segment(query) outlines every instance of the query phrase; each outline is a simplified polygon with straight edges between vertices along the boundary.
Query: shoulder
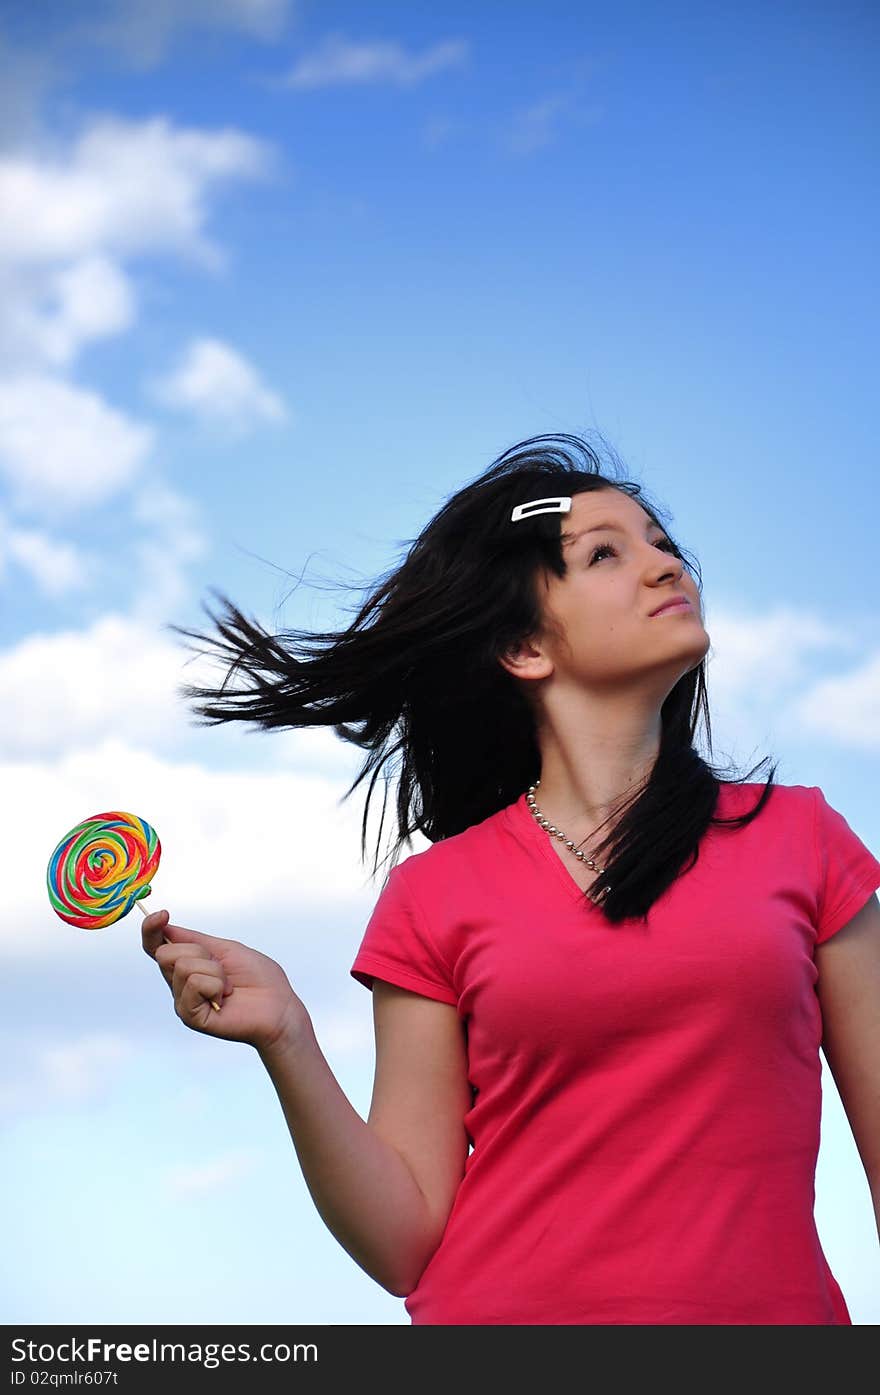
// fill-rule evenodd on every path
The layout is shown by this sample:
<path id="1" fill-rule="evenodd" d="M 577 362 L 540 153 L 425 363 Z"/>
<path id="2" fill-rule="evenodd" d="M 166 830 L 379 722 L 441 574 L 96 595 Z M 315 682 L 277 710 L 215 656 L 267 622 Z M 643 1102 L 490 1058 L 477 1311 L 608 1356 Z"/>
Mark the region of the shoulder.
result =
<path id="1" fill-rule="evenodd" d="M 414 885 L 435 882 L 472 865 L 478 866 L 489 854 L 496 856 L 508 825 L 508 805 L 459 833 L 438 841 L 412 853 L 397 865 L 404 871 L 405 879 Z"/>
<path id="2" fill-rule="evenodd" d="M 706 836 L 708 844 L 725 848 L 730 844 L 731 855 L 739 859 L 746 858 L 750 865 L 772 861 L 793 861 L 806 865 L 814 845 L 815 811 L 814 789 L 807 786 L 773 782 L 768 789 L 766 781 L 741 783 L 720 782 L 717 801 Z"/>
<path id="3" fill-rule="evenodd" d="M 771 813 L 775 816 L 812 816 L 815 805 L 816 788 L 794 784 L 784 784 L 773 781 L 760 817 Z M 720 781 L 716 813 L 730 817 L 736 817 L 750 812 L 758 807 L 766 787 L 766 781 L 737 783 Z"/>

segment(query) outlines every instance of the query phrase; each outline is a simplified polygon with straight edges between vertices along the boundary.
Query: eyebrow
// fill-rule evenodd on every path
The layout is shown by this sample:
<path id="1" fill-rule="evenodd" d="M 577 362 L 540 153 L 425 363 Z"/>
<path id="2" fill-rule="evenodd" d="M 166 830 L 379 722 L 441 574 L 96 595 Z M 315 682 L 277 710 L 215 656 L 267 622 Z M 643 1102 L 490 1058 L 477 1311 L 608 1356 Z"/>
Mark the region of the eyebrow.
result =
<path id="1" fill-rule="evenodd" d="M 563 546 L 570 545 L 590 533 L 603 530 L 622 532 L 626 531 L 621 525 L 611 522 L 600 522 L 571 535 L 563 535 Z M 650 532 L 652 528 L 657 528 L 667 536 L 666 530 L 652 520 L 648 520 L 645 529 L 646 534 Z"/>

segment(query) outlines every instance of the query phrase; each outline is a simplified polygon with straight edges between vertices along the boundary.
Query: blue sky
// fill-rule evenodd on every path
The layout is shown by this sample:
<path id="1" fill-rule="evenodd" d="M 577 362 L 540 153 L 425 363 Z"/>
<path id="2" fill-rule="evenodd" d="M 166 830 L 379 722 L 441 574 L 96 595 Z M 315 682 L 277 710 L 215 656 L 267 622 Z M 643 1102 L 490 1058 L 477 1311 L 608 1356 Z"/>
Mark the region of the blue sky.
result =
<path id="1" fill-rule="evenodd" d="M 4 1322 L 409 1322 L 402 1303 L 379 1289 L 340 1248 L 313 1208 L 269 1080 L 251 1048 L 204 1039 L 182 1027 L 132 917 L 92 936 L 68 929 L 49 910 L 43 884 L 48 857 L 65 829 L 103 808 L 134 809 L 158 828 L 164 851 L 153 894 L 178 922 L 247 942 L 280 960 L 310 1010 L 324 1051 L 354 1106 L 367 1115 L 374 1063 L 370 997 L 347 973 L 380 887 L 359 857 L 360 796 L 339 805 L 358 763 L 325 731 L 268 735 L 194 727 L 175 690 L 194 673 L 166 624 L 204 625 L 200 603 L 216 585 L 269 627 L 333 625 L 357 599 L 326 584 L 366 581 L 388 568 L 446 498 L 515 441 L 544 431 L 601 431 L 703 567 L 715 757 L 747 769 L 771 753 L 781 783 L 819 785 L 871 850 L 880 853 L 880 624 L 877 617 L 875 388 L 878 11 L 868 4 L 500 4 L 296 4 L 281 0 L 110 1 L 4 5 L 0 20 L 0 677 L 3 840 L 16 888 L 0 938 L 5 980 Z M 824 1249 L 857 1323 L 880 1322 L 880 1261 L 866 1178 L 827 1070 L 816 1213 Z"/>

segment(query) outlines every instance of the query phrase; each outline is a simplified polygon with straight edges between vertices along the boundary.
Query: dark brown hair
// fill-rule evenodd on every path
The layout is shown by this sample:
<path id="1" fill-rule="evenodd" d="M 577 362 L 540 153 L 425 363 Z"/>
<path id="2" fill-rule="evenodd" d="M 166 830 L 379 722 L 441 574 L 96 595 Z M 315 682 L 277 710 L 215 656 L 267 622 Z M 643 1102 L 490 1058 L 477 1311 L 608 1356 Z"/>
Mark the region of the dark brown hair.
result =
<path id="1" fill-rule="evenodd" d="M 534 714 L 516 679 L 498 661 L 507 647 L 541 627 L 537 580 L 543 568 L 562 578 L 567 572 L 560 537 L 564 515 L 549 512 L 511 524 L 512 507 L 525 500 L 613 487 L 629 494 L 671 536 L 639 484 L 604 473 L 595 449 L 581 436 L 554 434 L 528 438 L 505 451 L 481 475 L 452 495 L 409 546 L 403 561 L 370 585 L 368 595 L 345 630 L 327 632 L 283 631 L 271 635 L 216 591 L 225 614 L 208 613 L 220 636 L 207 636 L 173 625 L 168 628 L 206 645 L 230 666 L 219 688 L 185 686 L 180 691 L 207 725 L 243 720 L 265 729 L 328 726 L 367 755 L 345 799 L 371 774 L 362 821 L 361 856 L 365 856 L 369 802 L 380 772 L 386 785 L 373 873 L 377 870 L 390 773 L 397 772 L 397 837 L 388 855 L 393 864 L 415 830 L 432 842 L 456 835 L 515 801 L 541 775 Z M 720 782 L 746 783 L 759 766 L 740 778 L 700 756 L 693 743 L 699 720 L 704 721 L 709 753 L 712 745 L 704 659 L 678 681 L 662 705 L 660 749 L 648 780 L 627 805 L 601 847 L 602 910 L 610 923 L 644 915 L 674 880 L 696 863 L 701 840 L 710 823 L 741 827 L 757 817 L 772 793 L 775 764 L 754 808 L 733 818 L 714 817 Z M 702 590 L 697 563 L 674 544 Z M 228 685 L 239 676 L 247 686 L 234 690 Z"/>

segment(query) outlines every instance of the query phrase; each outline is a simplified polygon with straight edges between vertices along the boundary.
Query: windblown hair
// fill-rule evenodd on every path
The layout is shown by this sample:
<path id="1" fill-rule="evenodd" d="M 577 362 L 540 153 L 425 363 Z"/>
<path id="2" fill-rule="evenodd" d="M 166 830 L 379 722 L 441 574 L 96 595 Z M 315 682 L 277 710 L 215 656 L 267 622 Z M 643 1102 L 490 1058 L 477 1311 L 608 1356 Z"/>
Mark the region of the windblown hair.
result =
<path id="1" fill-rule="evenodd" d="M 671 538 L 639 484 L 605 475 L 595 449 L 581 436 L 550 434 L 529 438 L 508 449 L 481 475 L 452 495 L 411 544 L 402 563 L 378 577 L 347 629 L 328 632 L 285 630 L 270 634 L 212 588 L 226 614 L 217 617 L 202 603 L 221 636 L 207 636 L 172 624 L 169 629 L 203 643 L 230 665 L 220 688 L 181 686 L 180 693 L 203 719 L 197 726 L 244 720 L 265 729 L 331 726 L 340 738 L 368 752 L 346 800 L 372 771 L 362 820 L 361 853 L 365 858 L 368 812 L 379 773 L 387 784 L 373 873 L 377 872 L 390 769 L 398 768 L 397 837 L 388 855 L 394 863 L 416 829 L 432 843 L 456 835 L 515 801 L 541 774 L 535 707 L 499 659 L 511 645 L 545 628 L 538 578 L 567 573 L 560 536 L 565 515 L 547 512 L 512 523 L 512 507 L 527 500 L 614 487 L 633 497 Z M 698 860 L 700 842 L 710 823 L 742 827 L 758 816 L 771 794 L 776 764 L 754 808 L 731 819 L 714 816 L 721 781 L 744 784 L 760 766 L 739 777 L 699 756 L 693 740 L 701 715 L 712 752 L 704 659 L 677 681 L 662 705 L 660 748 L 650 774 L 629 801 L 596 852 L 605 873 L 585 894 L 612 923 L 645 915 L 660 895 Z M 703 593 L 698 565 L 671 540 Z M 250 684 L 232 691 L 228 685 L 239 674 Z"/>

